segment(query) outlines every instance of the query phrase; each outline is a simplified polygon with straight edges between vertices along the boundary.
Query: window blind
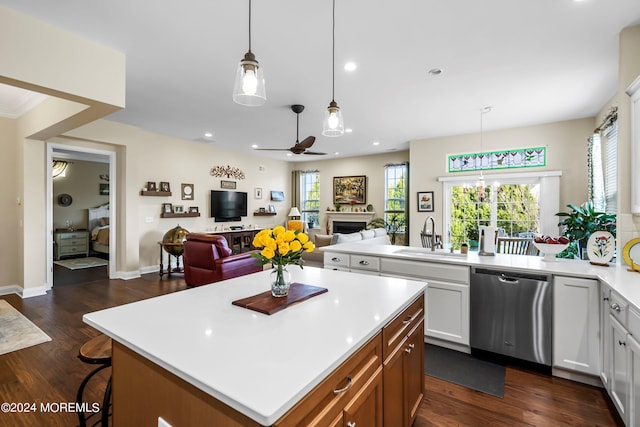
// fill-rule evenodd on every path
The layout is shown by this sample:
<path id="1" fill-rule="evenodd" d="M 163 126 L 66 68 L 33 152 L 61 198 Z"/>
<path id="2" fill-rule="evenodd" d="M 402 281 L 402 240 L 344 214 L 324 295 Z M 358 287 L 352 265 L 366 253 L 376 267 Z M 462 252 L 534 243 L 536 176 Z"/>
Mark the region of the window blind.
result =
<path id="1" fill-rule="evenodd" d="M 617 122 L 605 129 L 604 135 L 606 140 L 605 142 L 604 163 L 604 175 L 605 181 L 604 186 L 606 213 L 617 213 Z"/>

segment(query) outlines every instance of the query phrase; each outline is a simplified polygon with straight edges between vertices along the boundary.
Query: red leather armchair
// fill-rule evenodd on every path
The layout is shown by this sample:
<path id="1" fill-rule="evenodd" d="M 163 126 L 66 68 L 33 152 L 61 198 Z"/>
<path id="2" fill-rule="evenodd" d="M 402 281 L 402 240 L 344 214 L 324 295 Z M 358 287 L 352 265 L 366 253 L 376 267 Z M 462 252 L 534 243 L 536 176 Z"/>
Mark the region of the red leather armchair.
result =
<path id="1" fill-rule="evenodd" d="M 264 270 L 257 259 L 250 256 L 254 251 L 233 255 L 224 236 L 195 233 L 189 233 L 183 243 L 184 249 L 183 258 L 185 281 L 188 286 L 198 286 Z"/>

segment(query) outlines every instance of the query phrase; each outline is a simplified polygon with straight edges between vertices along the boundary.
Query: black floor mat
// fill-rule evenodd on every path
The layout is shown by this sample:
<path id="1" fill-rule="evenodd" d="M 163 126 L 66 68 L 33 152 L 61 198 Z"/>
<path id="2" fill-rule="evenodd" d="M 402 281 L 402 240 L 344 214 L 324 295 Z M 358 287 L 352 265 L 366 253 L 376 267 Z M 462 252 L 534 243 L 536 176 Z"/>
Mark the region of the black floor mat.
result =
<path id="1" fill-rule="evenodd" d="M 504 397 L 505 366 L 483 360 L 468 354 L 428 344 L 425 344 L 425 374 L 501 398 Z"/>

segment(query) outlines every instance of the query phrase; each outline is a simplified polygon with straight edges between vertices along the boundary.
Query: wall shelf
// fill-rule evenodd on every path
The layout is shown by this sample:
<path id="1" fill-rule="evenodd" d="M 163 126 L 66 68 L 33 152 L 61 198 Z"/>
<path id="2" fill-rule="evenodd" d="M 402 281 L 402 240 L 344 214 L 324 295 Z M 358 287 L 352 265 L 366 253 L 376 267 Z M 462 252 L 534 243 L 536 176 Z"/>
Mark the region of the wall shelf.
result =
<path id="1" fill-rule="evenodd" d="M 159 196 L 163 197 L 170 196 L 173 194 L 169 191 L 170 192 L 162 191 L 140 191 L 140 195 L 143 196 Z"/>
<path id="2" fill-rule="evenodd" d="M 184 213 L 161 213 L 161 218 L 177 218 L 196 217 L 200 217 L 200 213 L 192 212 L 188 212 Z"/>
<path id="3" fill-rule="evenodd" d="M 277 214 L 274 212 L 255 212 L 254 211 L 253 216 L 274 216 Z"/>

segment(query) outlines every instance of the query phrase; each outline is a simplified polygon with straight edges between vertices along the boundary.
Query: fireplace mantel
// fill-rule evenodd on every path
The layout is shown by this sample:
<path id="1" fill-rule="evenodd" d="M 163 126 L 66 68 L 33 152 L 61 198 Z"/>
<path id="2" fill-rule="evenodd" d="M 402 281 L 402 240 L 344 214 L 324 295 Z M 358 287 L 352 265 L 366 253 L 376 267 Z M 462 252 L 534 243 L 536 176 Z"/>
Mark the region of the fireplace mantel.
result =
<path id="1" fill-rule="evenodd" d="M 326 233 L 331 234 L 333 227 L 333 221 L 357 222 L 361 222 L 363 221 L 367 223 L 371 221 L 375 217 L 375 212 L 340 212 L 330 211 L 326 212 L 327 222 Z"/>

